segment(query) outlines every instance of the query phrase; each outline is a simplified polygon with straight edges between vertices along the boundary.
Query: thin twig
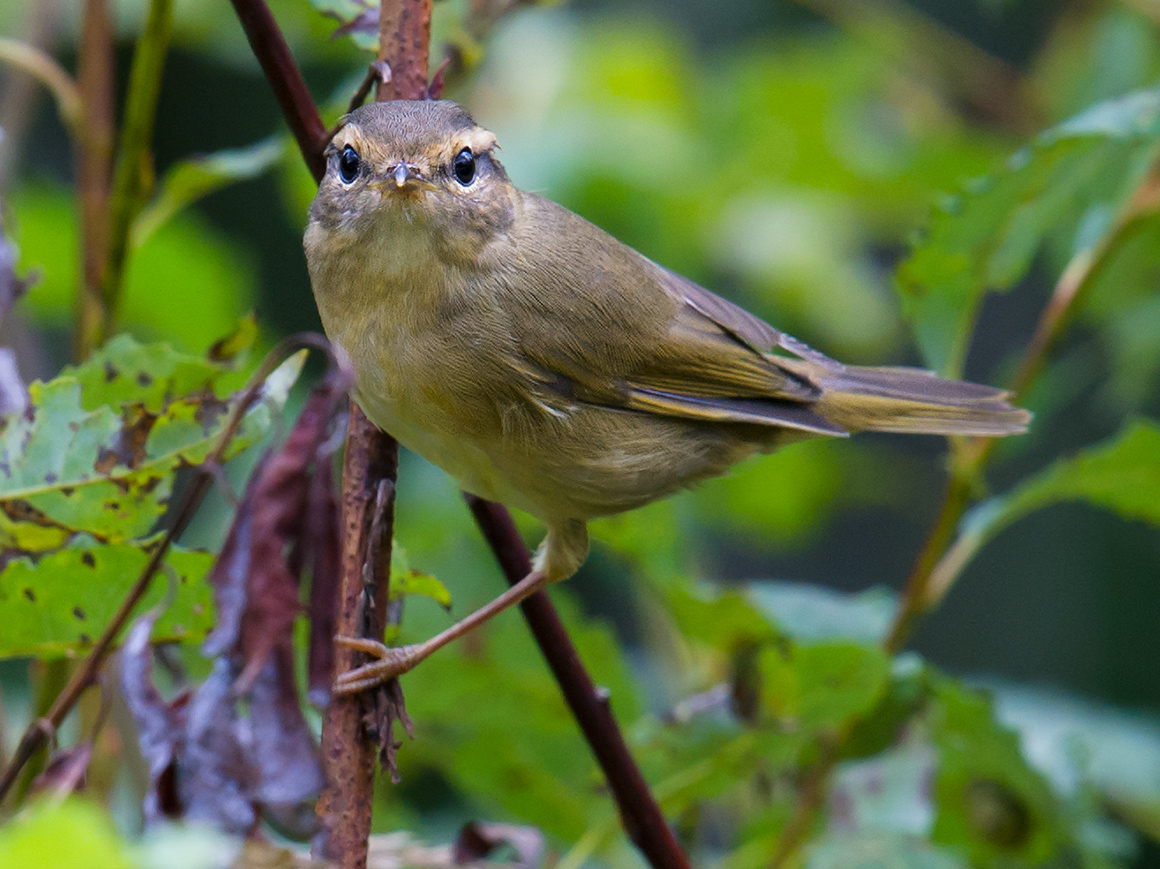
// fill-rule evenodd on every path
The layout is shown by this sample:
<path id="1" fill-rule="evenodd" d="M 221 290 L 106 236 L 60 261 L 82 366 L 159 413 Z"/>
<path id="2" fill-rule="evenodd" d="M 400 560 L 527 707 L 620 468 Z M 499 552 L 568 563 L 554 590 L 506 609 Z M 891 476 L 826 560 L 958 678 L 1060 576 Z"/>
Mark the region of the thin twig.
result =
<path id="1" fill-rule="evenodd" d="M 92 682 L 113 648 L 116 638 L 149 588 L 153 577 L 171 545 L 185 530 L 214 480 L 212 469 L 219 464 L 246 412 L 258 398 L 264 382 L 287 355 L 305 346 L 330 352 L 329 346 L 316 335 L 292 335 L 279 343 L 267 356 L 255 373 L 234 408 L 213 449 L 199 468 L 174 516 L 173 522 L 159 542 L 153 547 L 149 559 L 99 638 L 45 715 L 30 723 L 13 753 L 12 758 L 0 777 L 0 802 L 12 786 L 25 763 L 54 735 L 83 692 Z"/>
<path id="2" fill-rule="evenodd" d="M 59 116 L 72 137 L 76 139 L 80 133 L 82 113 L 81 96 L 77 84 L 67 72 L 45 51 L 24 41 L 0 36 L 0 61 L 26 72 L 46 87 L 52 94 L 56 102 Z"/>
<path id="3" fill-rule="evenodd" d="M 594 685 L 547 594 L 540 591 L 520 604 L 529 626 L 569 706 L 607 779 L 626 831 L 653 867 L 688 868 L 689 863 L 636 764 L 612 714 L 607 693 Z M 530 555 L 508 511 L 502 506 L 471 495 L 465 495 L 471 512 L 496 556 L 508 582 L 514 585 L 532 570 Z"/>
<path id="4" fill-rule="evenodd" d="M 327 139 L 327 131 L 315 104 L 277 24 L 264 0 L 230 0 L 255 56 L 259 62 L 308 168 L 317 182 L 325 172 L 323 152 Z"/>
<path id="5" fill-rule="evenodd" d="M 0 191 L 7 189 L 10 179 L 16 175 L 17 164 L 24 152 L 23 144 L 34 116 L 38 91 L 37 80 L 28 75 L 10 75 L 0 93 L 0 128 L 5 132 L 0 144 Z M 26 44 L 46 52 L 56 43 L 61 16 L 60 0 L 42 0 L 36 3 L 26 4 L 21 39 Z M 80 134 L 81 118 L 80 94 L 78 90 L 75 122 L 63 121 L 73 140 Z M 64 115 L 58 102 L 58 113 L 63 119 Z M 69 80 L 76 86 L 75 80 L 70 75 Z"/>
<path id="6" fill-rule="evenodd" d="M 104 320 L 101 285 L 107 251 L 108 225 L 108 201 L 113 141 L 114 67 L 113 31 L 106 0 L 86 0 L 80 42 L 77 78 L 81 96 L 83 134 L 74 140 L 78 193 L 80 204 L 81 278 L 77 293 L 73 359 L 83 361 L 98 346 L 101 324 Z"/>

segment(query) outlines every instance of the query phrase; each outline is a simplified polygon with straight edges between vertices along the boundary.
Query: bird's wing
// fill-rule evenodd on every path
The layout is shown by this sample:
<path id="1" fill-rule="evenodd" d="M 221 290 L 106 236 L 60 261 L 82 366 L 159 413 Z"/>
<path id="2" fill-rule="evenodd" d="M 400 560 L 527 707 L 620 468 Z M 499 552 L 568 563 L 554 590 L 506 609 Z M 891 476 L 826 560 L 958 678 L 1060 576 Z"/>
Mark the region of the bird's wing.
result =
<path id="1" fill-rule="evenodd" d="M 552 281 L 552 289 L 516 291 L 509 302 L 512 329 L 526 364 L 543 373 L 542 382 L 572 400 L 699 421 L 728 422 L 792 428 L 818 434 L 841 436 L 847 432 L 810 409 L 822 392 L 801 370 L 782 365 L 772 351 L 781 350 L 840 369 L 840 365 L 813 351 L 732 303 L 661 267 L 564 209 L 540 204 L 542 223 L 554 229 L 552 245 L 539 245 L 527 255 L 539 259 L 537 273 Z"/>

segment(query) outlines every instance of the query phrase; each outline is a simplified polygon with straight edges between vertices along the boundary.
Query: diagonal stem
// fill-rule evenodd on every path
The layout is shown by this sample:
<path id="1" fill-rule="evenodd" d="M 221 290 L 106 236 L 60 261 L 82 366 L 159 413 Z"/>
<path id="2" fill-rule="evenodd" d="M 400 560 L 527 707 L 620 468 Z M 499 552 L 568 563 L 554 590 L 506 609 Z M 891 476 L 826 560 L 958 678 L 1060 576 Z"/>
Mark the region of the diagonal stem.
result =
<path id="1" fill-rule="evenodd" d="M 607 779 L 626 831 L 655 869 L 685 869 L 689 863 L 660 809 L 629 749 L 611 711 L 608 693 L 597 688 L 586 671 L 548 595 L 542 591 L 523 601 L 520 606 L 532 632 L 567 702 Z M 508 511 L 502 506 L 471 495 L 465 495 L 472 513 L 510 583 L 516 583 L 531 570 L 531 557 Z"/>

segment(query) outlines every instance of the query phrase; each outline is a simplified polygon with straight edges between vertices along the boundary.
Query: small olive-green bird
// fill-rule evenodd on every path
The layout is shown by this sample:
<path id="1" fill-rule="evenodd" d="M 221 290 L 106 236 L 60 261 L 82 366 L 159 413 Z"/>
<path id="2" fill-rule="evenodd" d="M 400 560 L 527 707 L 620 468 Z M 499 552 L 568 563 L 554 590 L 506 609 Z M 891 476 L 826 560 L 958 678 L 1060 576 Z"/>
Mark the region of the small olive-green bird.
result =
<path id="1" fill-rule="evenodd" d="M 998 436 L 1025 431 L 1030 414 L 1008 404 L 1002 391 L 905 367 L 846 367 L 709 291 L 662 267 L 564 207 L 513 186 L 496 156 L 496 138 L 453 101 L 399 102 L 369 104 L 346 116 L 327 150 L 327 170 L 310 211 L 305 246 L 313 289 L 326 333 L 348 353 L 356 373 L 356 399 L 372 422 L 452 475 L 467 492 L 522 509 L 542 520 L 548 530 L 530 576 L 492 604 L 425 644 L 386 651 L 374 644 L 343 640 L 385 659 L 339 678 L 338 690 L 356 690 L 406 670 L 436 647 L 545 584 L 573 575 L 587 556 L 587 520 L 630 510 L 722 473 L 739 460 L 806 437 L 843 437 L 860 430 Z"/>

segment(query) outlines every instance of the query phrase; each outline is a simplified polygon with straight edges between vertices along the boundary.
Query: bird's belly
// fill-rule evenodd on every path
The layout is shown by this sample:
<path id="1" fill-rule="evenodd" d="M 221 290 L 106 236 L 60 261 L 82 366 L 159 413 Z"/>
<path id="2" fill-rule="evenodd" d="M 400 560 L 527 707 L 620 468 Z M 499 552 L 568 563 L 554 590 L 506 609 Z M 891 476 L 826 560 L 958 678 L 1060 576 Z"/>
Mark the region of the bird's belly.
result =
<path id="1" fill-rule="evenodd" d="M 483 446 L 438 424 L 439 409 L 432 407 L 404 407 L 387 395 L 365 395 L 360 391 L 355 397 L 367 416 L 375 425 L 387 432 L 408 449 L 422 456 L 451 475 L 463 490 L 490 500 L 512 503 L 512 494 L 502 479 L 490 454 Z"/>
<path id="2" fill-rule="evenodd" d="M 721 427 L 582 403 L 572 404 L 527 387 L 513 391 L 486 379 L 482 364 L 470 365 L 450 352 L 408 352 L 404 344 L 376 349 L 351 342 L 362 364 L 355 363 L 360 385 L 355 396 L 370 420 L 404 445 L 449 473 L 468 492 L 524 510 L 544 520 L 585 519 L 632 509 L 726 470 L 729 465 L 759 448 L 757 442 Z"/>

